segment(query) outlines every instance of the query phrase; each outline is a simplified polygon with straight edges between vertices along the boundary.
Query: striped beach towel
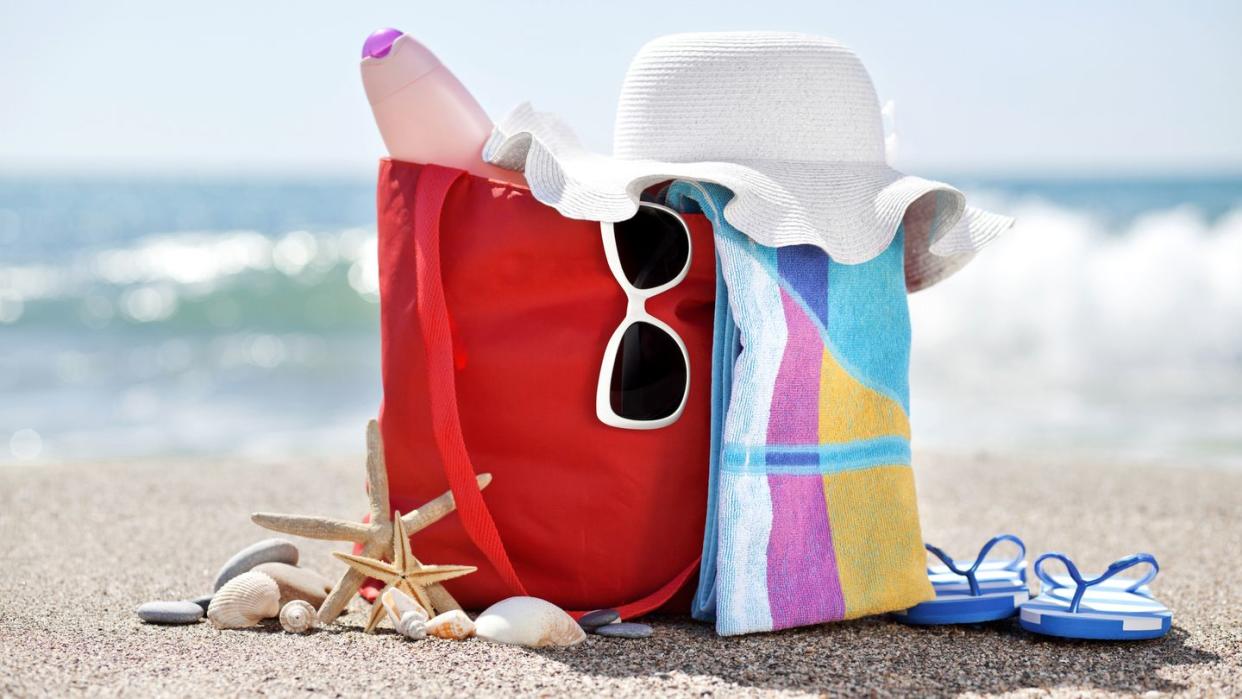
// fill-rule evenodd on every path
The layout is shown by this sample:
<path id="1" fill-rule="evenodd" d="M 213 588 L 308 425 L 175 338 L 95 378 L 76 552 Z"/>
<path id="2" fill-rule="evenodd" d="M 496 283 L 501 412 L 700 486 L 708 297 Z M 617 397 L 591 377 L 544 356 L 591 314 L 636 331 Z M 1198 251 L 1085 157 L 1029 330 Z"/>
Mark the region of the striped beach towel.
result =
<path id="1" fill-rule="evenodd" d="M 719 634 L 732 635 L 816 624 L 904 609 L 933 598 L 918 519 L 909 445 L 908 373 L 910 334 L 903 260 L 904 237 L 926 232 L 900 230 L 887 251 L 859 265 L 840 265 L 818 248 L 805 245 L 775 248 L 759 245 L 726 222 L 721 213 L 732 193 L 717 185 L 678 181 L 665 192 L 666 203 L 684 211 L 701 211 L 713 222 L 718 256 L 718 289 L 713 370 L 713 438 L 708 520 L 694 616 L 715 622 Z"/>

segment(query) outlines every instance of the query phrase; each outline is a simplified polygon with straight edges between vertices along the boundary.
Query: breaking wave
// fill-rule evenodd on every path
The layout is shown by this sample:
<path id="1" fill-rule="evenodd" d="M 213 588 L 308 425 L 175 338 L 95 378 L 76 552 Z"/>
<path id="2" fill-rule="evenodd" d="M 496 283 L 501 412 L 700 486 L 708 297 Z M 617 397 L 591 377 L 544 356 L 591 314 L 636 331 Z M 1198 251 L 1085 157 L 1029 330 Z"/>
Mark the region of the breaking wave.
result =
<path id="1" fill-rule="evenodd" d="M 1089 214 L 1036 200 L 1005 205 L 1019 223 L 956 277 L 911 299 L 914 334 L 912 390 L 915 398 L 916 435 L 923 446 L 997 450 L 1084 449 L 1094 455 L 1173 461 L 1242 463 L 1242 208 L 1210 219 L 1192 205 L 1144 213 L 1115 228 Z"/>

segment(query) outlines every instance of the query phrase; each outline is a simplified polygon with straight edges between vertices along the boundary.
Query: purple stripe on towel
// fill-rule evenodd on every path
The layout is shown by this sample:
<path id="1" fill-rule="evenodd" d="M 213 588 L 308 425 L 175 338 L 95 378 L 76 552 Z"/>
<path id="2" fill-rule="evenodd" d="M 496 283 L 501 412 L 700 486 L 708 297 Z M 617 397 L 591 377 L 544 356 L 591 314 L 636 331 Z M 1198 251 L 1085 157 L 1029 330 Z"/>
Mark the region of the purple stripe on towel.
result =
<path id="1" fill-rule="evenodd" d="M 788 335 L 774 387 L 767 434 L 767 443 L 771 445 L 818 445 L 820 374 L 823 346 L 817 329 L 799 303 L 782 290 L 781 295 Z"/>
<path id="2" fill-rule="evenodd" d="M 845 612 L 845 603 L 839 579 L 823 487 L 823 477 L 819 475 L 768 475 L 771 498 L 772 520 L 767 553 L 767 584 L 770 610 L 774 630 L 843 619 Z"/>

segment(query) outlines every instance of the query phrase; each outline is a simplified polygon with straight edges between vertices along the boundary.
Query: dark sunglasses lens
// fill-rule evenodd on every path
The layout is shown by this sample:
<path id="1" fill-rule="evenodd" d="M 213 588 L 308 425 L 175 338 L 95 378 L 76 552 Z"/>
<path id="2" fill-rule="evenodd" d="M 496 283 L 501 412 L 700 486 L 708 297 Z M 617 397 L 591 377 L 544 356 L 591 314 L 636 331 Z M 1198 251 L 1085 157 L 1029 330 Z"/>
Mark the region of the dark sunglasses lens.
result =
<path id="1" fill-rule="evenodd" d="M 647 206 L 640 206 L 636 215 L 631 219 L 614 224 L 613 229 L 622 269 L 627 279 L 635 288 L 646 289 L 657 287 L 672 281 L 685 267 L 689 256 L 689 242 L 688 233 L 679 219 L 667 211 Z"/>
<path id="2" fill-rule="evenodd" d="M 637 322 L 628 327 L 620 343 L 611 376 L 610 401 L 613 411 L 621 417 L 633 420 L 656 420 L 673 415 L 681 404 L 687 385 L 687 369 L 684 356 L 676 342 L 667 332 L 649 323 Z"/>

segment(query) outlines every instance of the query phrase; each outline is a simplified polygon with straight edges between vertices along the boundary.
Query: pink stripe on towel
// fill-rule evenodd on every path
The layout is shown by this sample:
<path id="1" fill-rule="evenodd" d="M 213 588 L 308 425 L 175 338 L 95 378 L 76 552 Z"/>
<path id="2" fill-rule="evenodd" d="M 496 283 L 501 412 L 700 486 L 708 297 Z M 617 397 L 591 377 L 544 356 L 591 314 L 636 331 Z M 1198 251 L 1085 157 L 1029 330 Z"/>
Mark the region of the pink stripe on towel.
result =
<path id="1" fill-rule="evenodd" d="M 823 487 L 823 476 L 816 475 L 768 475 L 771 497 L 772 519 L 767 555 L 767 584 L 773 630 L 844 619 L 845 604 L 838 573 Z"/>
<path id="2" fill-rule="evenodd" d="M 802 445 L 818 443 L 820 374 L 823 352 L 823 344 L 817 329 L 798 302 L 782 289 L 780 293 L 786 322 L 788 336 L 775 382 L 768 426 L 767 441 L 768 445 Z"/>

